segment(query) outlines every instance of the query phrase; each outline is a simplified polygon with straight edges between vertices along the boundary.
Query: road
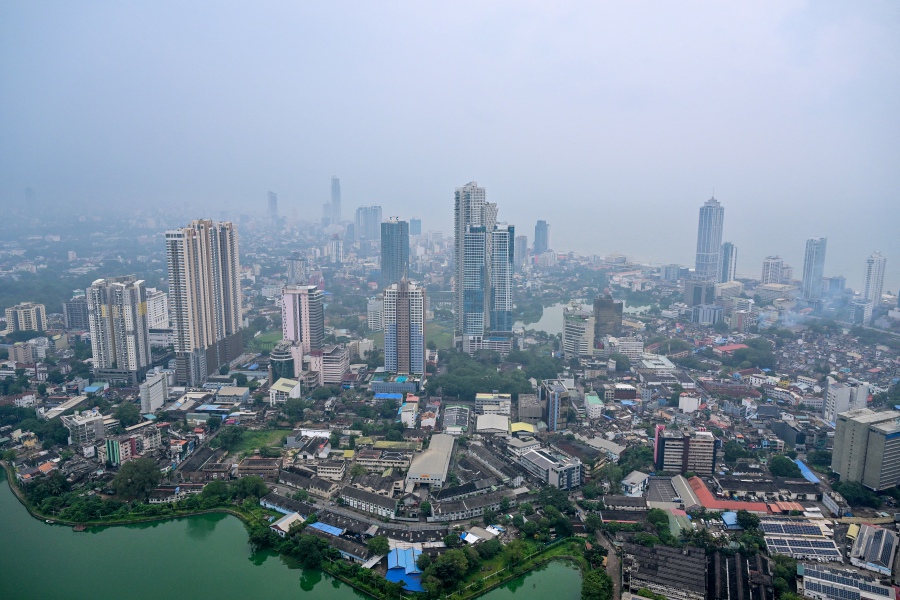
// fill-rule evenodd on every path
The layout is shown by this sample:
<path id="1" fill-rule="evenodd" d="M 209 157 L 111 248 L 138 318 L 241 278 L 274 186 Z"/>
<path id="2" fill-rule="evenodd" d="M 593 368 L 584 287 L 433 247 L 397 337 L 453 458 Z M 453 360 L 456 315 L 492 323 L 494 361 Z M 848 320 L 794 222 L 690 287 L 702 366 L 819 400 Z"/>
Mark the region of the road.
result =
<path id="1" fill-rule="evenodd" d="M 596 533 L 596 539 L 607 551 L 607 572 L 612 580 L 614 587 L 612 600 L 620 600 L 621 596 L 621 588 L 622 586 L 620 560 L 615 547 L 599 529 Z"/>

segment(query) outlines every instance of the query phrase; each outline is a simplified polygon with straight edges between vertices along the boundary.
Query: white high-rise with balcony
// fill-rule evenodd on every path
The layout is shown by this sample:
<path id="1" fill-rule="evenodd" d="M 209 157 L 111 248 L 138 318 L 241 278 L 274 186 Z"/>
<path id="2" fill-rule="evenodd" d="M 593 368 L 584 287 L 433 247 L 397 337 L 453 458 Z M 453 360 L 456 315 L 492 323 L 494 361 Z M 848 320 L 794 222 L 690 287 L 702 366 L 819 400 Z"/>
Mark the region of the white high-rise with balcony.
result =
<path id="1" fill-rule="evenodd" d="M 886 258 L 876 251 L 866 259 L 865 283 L 862 295 L 864 300 L 868 301 L 873 303 L 874 307 L 878 307 L 881 302 L 886 264 Z"/>

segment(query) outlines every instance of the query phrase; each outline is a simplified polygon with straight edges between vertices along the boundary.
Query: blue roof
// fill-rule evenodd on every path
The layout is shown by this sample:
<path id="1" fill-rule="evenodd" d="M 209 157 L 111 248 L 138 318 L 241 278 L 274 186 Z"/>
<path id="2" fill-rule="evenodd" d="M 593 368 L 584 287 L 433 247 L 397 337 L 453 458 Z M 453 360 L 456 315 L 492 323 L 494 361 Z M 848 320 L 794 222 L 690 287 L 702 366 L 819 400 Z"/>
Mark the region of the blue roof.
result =
<path id="1" fill-rule="evenodd" d="M 334 536 L 339 536 L 343 534 L 344 530 L 331 525 L 326 524 L 321 522 L 316 522 L 307 526 L 319 530 Z"/>
<path id="2" fill-rule="evenodd" d="M 374 395 L 374 399 L 379 400 L 391 399 L 392 400 L 403 400 L 403 394 L 399 393 L 377 393 Z"/>
<path id="3" fill-rule="evenodd" d="M 621 404 L 625 406 L 633 406 L 637 403 L 635 401 L 631 400 L 621 400 Z"/>
<path id="4" fill-rule="evenodd" d="M 84 392 L 89 393 L 94 393 L 103 390 L 102 386 L 94 385 L 90 386 L 88 386 L 84 388 Z"/>
<path id="5" fill-rule="evenodd" d="M 820 483 L 820 480 L 801 460 L 797 459 L 794 461 L 800 469 L 801 473 L 806 480 L 812 483 L 816 484 Z"/>
<path id="6" fill-rule="evenodd" d="M 730 526 L 734 526 L 738 524 L 737 517 L 737 512 L 733 511 L 728 512 L 723 512 L 721 516 L 722 520 L 726 525 Z"/>
<path id="7" fill-rule="evenodd" d="M 421 583 L 421 573 L 416 564 L 417 557 L 422 554 L 421 550 L 411 548 L 403 549 L 395 548 L 388 553 L 388 569 L 385 576 L 387 580 L 394 582 L 403 582 L 404 588 L 410 591 L 419 592 L 425 591 Z"/>

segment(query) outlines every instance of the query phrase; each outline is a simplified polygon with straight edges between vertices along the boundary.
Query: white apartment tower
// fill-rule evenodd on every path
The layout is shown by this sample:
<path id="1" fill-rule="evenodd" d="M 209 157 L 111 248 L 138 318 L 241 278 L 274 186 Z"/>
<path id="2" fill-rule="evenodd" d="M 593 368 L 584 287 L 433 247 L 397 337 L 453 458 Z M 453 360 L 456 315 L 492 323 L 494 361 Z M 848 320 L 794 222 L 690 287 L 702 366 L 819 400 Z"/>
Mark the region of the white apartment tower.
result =
<path id="1" fill-rule="evenodd" d="M 133 275 L 97 280 L 86 290 L 89 324 L 94 365 L 94 374 L 99 378 L 134 385 L 142 379 L 151 363 L 147 309 L 147 295 L 143 280 L 138 280 Z"/>
<path id="2" fill-rule="evenodd" d="M 764 259 L 762 269 L 761 284 L 781 284 L 783 279 L 783 274 L 784 262 L 782 258 L 778 256 L 768 256 Z"/>
<path id="3" fill-rule="evenodd" d="M 324 344 L 324 316 L 323 293 L 316 286 L 304 285 L 286 286 L 282 292 L 282 323 L 284 339 L 291 343 L 291 352 L 294 358 L 296 377 L 302 372 L 303 357 L 314 351 L 322 351 Z"/>
<path id="4" fill-rule="evenodd" d="M 200 385 L 208 375 L 240 355 L 243 345 L 241 333 L 242 323 L 239 252 L 236 228 L 229 222 L 216 222 L 208 220 L 195 220 L 189 226 L 166 232 L 167 257 L 169 276 L 169 299 L 176 354 L 176 381 L 181 384 Z"/>
<path id="5" fill-rule="evenodd" d="M 715 281 L 719 280 L 720 256 L 722 243 L 724 220 L 724 207 L 714 197 L 707 200 L 700 209 L 698 227 L 695 270 L 695 278 L 705 281 Z"/>
<path id="6" fill-rule="evenodd" d="M 863 299 L 873 303 L 874 307 L 878 307 L 881 302 L 886 264 L 886 258 L 876 251 L 866 259 L 865 284 L 863 292 Z"/>

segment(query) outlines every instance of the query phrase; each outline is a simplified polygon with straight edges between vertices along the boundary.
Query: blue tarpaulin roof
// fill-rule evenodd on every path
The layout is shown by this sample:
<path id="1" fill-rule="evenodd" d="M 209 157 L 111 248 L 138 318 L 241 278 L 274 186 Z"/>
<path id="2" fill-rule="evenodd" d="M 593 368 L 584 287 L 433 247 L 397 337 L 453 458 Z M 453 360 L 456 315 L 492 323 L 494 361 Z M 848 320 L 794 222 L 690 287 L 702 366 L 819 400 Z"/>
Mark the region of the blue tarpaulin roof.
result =
<path id="1" fill-rule="evenodd" d="M 422 554 L 421 550 L 411 548 L 403 549 L 395 548 L 388 553 L 388 569 L 386 575 L 386 579 L 393 582 L 403 582 L 406 590 L 417 592 L 425 591 L 421 583 L 421 573 L 416 564 L 417 557 Z"/>
<path id="2" fill-rule="evenodd" d="M 820 480 L 801 460 L 797 459 L 794 461 L 800 469 L 801 473 L 806 480 L 812 483 L 816 484 L 820 483 Z"/>
<path id="3" fill-rule="evenodd" d="M 376 393 L 373 397 L 377 400 L 403 400 L 403 394 L 395 393 Z"/>
<path id="4" fill-rule="evenodd" d="M 334 526 L 319 522 L 316 522 L 309 525 L 308 526 L 324 532 L 334 536 L 339 536 L 343 534 L 344 530 Z"/>

